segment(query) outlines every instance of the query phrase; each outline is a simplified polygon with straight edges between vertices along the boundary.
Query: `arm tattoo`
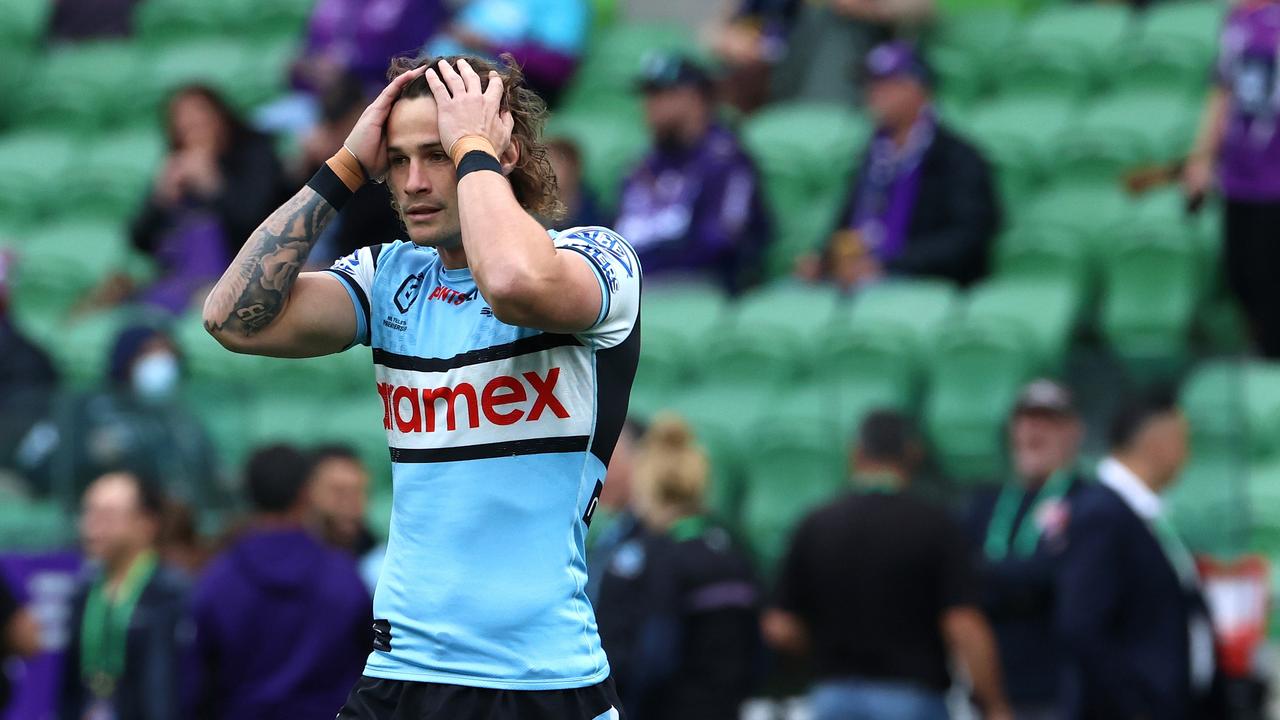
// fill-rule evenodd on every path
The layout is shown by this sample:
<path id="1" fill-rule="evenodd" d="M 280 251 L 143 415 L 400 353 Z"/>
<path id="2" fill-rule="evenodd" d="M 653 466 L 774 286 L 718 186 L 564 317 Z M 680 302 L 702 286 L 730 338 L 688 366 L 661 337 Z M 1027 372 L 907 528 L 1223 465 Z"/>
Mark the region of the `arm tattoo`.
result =
<path id="1" fill-rule="evenodd" d="M 334 208 L 311 188 L 305 187 L 267 218 L 252 235 L 213 290 L 208 300 L 212 313 L 206 315 L 206 329 L 226 331 L 249 337 L 271 324 L 281 311 L 296 279 L 319 235 L 334 215 Z"/>

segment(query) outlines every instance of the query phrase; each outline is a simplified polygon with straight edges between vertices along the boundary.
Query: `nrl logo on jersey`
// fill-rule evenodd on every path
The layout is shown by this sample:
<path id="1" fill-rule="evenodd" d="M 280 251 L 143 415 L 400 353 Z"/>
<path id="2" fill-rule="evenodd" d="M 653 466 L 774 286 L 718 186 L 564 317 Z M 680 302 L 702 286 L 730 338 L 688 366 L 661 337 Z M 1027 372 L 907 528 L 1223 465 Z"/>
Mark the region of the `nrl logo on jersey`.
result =
<path id="1" fill-rule="evenodd" d="M 402 282 L 394 297 L 394 303 L 401 314 L 407 313 L 418 297 L 425 273 L 411 274 Z"/>

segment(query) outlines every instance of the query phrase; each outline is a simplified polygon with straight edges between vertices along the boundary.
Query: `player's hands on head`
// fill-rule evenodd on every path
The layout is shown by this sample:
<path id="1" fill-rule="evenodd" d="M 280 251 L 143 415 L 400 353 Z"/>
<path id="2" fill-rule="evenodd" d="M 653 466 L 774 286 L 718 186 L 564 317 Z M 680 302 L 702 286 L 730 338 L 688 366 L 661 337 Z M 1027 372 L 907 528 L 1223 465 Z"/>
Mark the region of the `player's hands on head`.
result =
<path id="1" fill-rule="evenodd" d="M 481 78 L 464 58 L 457 61 L 456 69 L 447 62 L 438 62 L 439 72 L 434 68 L 426 70 L 426 80 L 438 106 L 438 129 L 442 145 L 448 153 L 458 139 L 468 136 L 479 136 L 488 140 L 500 156 L 505 152 L 510 142 L 514 119 L 509 111 L 502 110 L 503 81 L 497 72 L 490 72 L 487 87 L 482 90 Z"/>
<path id="2" fill-rule="evenodd" d="M 390 111 L 401 91 L 408 83 L 423 73 L 425 66 L 404 72 L 391 81 L 371 104 L 363 112 L 344 142 L 344 146 L 354 154 L 372 180 L 381 181 L 386 175 L 388 167 L 385 128 Z"/>

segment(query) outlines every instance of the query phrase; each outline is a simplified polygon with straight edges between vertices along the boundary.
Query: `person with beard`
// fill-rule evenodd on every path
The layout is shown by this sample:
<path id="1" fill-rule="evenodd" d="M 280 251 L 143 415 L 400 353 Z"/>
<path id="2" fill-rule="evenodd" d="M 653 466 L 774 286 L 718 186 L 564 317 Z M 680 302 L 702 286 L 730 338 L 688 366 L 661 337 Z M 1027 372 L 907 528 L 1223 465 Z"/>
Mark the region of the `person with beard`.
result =
<path id="1" fill-rule="evenodd" d="M 770 224 L 765 209 L 756 168 L 731 130 L 716 120 L 713 82 L 709 74 L 692 60 L 680 55 L 659 55 L 648 58 L 637 85 L 644 94 L 646 117 L 654 145 L 627 177 L 622 192 L 616 229 L 633 242 L 649 279 L 680 274 L 710 278 L 734 293 L 750 285 L 758 274 L 770 236 Z"/>

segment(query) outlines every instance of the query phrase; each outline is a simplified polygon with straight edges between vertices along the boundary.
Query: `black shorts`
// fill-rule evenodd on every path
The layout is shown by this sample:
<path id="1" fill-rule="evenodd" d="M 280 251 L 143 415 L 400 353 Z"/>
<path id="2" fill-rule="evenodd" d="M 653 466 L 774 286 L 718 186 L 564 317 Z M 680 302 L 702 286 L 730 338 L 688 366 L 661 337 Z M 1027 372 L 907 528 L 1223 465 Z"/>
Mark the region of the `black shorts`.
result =
<path id="1" fill-rule="evenodd" d="M 624 718 L 611 677 L 596 685 L 576 689 L 533 691 L 502 690 L 425 682 L 392 680 L 363 676 L 357 683 L 336 720 L 615 720 Z"/>

